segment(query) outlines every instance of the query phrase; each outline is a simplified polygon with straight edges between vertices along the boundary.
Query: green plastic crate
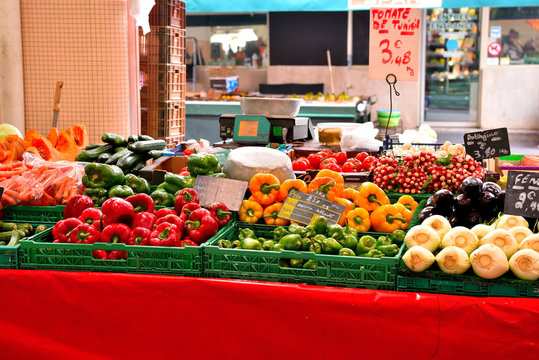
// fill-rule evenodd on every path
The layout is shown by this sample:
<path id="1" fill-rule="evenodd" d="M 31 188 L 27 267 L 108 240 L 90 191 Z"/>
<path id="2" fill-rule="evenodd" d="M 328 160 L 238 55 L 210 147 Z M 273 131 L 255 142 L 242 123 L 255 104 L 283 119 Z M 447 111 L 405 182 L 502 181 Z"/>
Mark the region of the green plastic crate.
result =
<path id="1" fill-rule="evenodd" d="M 20 244 L 13 246 L 0 246 L 0 269 L 19 269 L 19 254 Z M 34 226 L 42 225 L 39 223 L 27 222 Z M 26 223 L 23 221 L 12 221 L 18 223 Z M 48 225 L 52 226 L 52 224 L 42 224 L 44 225 Z"/>
<path id="2" fill-rule="evenodd" d="M 52 243 L 52 237 L 51 230 L 47 230 L 28 239 L 20 242 L 20 269 L 80 271 L 161 274 L 202 277 L 202 247 L 188 247 L 182 248 L 177 247 L 133 246 L 122 244 L 99 243 L 87 244 Z M 127 251 L 127 259 L 115 260 L 105 260 L 95 259 L 92 255 L 92 250 L 116 250 Z"/>
<path id="3" fill-rule="evenodd" d="M 4 216 L 3 220 L 10 221 L 14 220 L 28 222 L 54 224 L 63 218 L 63 213 L 66 205 L 50 206 L 27 206 L 17 205 L 15 206 L 9 207 L 4 210 Z"/>
<path id="4" fill-rule="evenodd" d="M 254 280 L 265 281 L 295 283 L 304 283 L 314 285 L 391 290 L 396 289 L 396 276 L 398 264 L 404 250 L 404 244 L 395 257 L 372 258 L 352 257 L 333 255 L 317 254 L 310 252 L 285 250 L 281 252 L 234 249 L 222 249 L 217 246 L 217 242 L 222 239 L 235 240 L 238 234 L 239 228 L 252 228 L 259 237 L 273 238 L 273 231 L 277 226 L 260 225 L 238 222 L 203 245 L 204 261 L 204 277 Z M 317 260 L 317 270 L 309 269 L 285 267 L 280 266 L 280 259 L 292 259 Z M 388 235 L 379 233 L 362 233 L 379 236 Z"/>

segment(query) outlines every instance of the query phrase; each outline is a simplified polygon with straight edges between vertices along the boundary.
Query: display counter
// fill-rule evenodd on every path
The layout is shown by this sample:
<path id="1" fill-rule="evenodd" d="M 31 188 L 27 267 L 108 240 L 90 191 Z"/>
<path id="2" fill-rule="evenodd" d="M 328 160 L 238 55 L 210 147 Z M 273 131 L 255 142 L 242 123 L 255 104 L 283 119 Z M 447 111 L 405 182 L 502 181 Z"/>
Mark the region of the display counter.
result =
<path id="1" fill-rule="evenodd" d="M 480 298 L 257 282 L 164 276 L 72 272 L 0 270 L 0 284 L 4 309 L 0 318 L 2 357 L 7 358 L 47 358 L 64 359 L 129 358 L 136 359 L 165 358 L 237 358 L 396 359 L 449 359 L 462 358 L 485 359 L 535 359 L 539 350 L 539 299 Z"/>
<path id="2" fill-rule="evenodd" d="M 241 107 L 239 102 L 235 101 L 186 101 L 186 140 L 191 138 L 198 139 L 203 138 L 209 140 L 212 144 L 221 141 L 219 137 L 219 116 L 223 114 L 241 114 Z M 355 103 L 350 102 L 346 103 L 314 102 L 304 102 L 300 108 L 299 117 L 310 117 L 314 126 L 320 122 L 353 122 L 355 118 Z"/>

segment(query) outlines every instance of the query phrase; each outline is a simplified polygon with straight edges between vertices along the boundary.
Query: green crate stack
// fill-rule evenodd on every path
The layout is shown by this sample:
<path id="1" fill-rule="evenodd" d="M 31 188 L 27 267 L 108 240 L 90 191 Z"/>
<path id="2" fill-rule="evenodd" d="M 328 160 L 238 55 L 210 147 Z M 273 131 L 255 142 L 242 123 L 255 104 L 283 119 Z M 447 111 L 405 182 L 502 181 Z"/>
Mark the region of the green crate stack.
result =
<path id="1" fill-rule="evenodd" d="M 404 249 L 403 245 L 396 257 L 371 258 L 351 257 L 334 255 L 316 254 L 311 252 L 287 251 L 278 252 L 235 249 L 222 249 L 217 246 L 217 242 L 222 239 L 233 240 L 237 239 L 239 228 L 252 228 L 259 237 L 273 238 L 274 226 L 251 224 L 237 222 L 219 235 L 204 244 L 204 277 L 254 280 L 293 283 L 304 283 L 314 285 L 391 290 L 396 289 L 396 274 L 399 261 Z M 293 259 L 316 260 L 318 268 L 314 269 L 293 268 L 281 266 L 281 259 Z M 376 233 L 361 233 L 373 235 L 385 235 Z"/>
<path id="2" fill-rule="evenodd" d="M 63 213 L 66 205 L 50 206 L 27 206 L 17 205 L 15 206 L 9 207 L 4 210 L 4 216 L 3 220 L 10 221 L 14 220 L 28 222 L 50 224 L 54 224 L 63 218 Z"/>
<path id="3" fill-rule="evenodd" d="M 20 244 L 13 246 L 0 246 L 0 269 L 19 269 L 19 260 Z M 41 223 L 31 222 L 27 222 L 34 226 L 42 225 Z M 21 223 L 27 223 L 24 221 L 10 221 L 8 222 Z M 42 224 L 48 227 L 53 225 L 52 224 Z"/>
<path id="4" fill-rule="evenodd" d="M 461 275 L 452 275 L 444 273 L 439 270 L 429 270 L 420 273 L 416 273 L 408 269 L 401 259 L 397 279 L 397 290 L 402 291 L 408 291 L 457 295 L 485 297 L 497 296 L 512 297 L 520 297 L 539 298 L 539 283 L 517 279 L 510 271 L 501 278 L 490 280 L 482 279 L 475 275 L 471 269 L 465 274 Z M 420 224 L 419 218 L 419 214 L 426 204 L 426 200 L 422 200 L 418 206 L 410 223 L 410 228 Z M 432 267 L 436 268 L 435 263 Z"/>

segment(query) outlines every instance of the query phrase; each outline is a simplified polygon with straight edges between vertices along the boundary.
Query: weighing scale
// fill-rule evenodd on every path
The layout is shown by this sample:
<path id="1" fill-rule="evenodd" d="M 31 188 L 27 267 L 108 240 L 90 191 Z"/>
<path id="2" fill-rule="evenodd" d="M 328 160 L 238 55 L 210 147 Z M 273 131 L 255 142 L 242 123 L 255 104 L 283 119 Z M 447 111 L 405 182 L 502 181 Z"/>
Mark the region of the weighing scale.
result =
<path id="1" fill-rule="evenodd" d="M 271 116 L 245 115 L 236 115 L 226 114 L 220 116 L 219 120 L 220 126 L 220 137 L 225 141 L 232 138 L 235 143 L 249 145 L 264 145 L 271 142 L 278 143 L 289 143 L 300 140 L 313 139 L 314 131 L 310 118 L 304 117 Z"/>

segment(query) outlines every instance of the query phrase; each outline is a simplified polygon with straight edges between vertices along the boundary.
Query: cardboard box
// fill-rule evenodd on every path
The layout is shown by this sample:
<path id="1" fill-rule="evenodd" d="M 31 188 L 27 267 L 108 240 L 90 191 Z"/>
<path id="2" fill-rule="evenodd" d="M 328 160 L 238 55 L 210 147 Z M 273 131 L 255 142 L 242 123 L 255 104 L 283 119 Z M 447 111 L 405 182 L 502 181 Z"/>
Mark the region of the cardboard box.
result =
<path id="1" fill-rule="evenodd" d="M 210 88 L 217 92 L 235 92 L 238 88 L 238 82 L 239 76 L 228 76 L 226 77 L 210 77 Z"/>
<path id="2" fill-rule="evenodd" d="M 176 174 L 180 173 L 180 170 L 187 166 L 187 157 L 183 156 L 162 156 L 156 160 L 151 164 L 146 166 L 140 170 L 140 176 L 148 181 L 152 185 L 158 185 L 164 182 L 165 173 L 170 172 Z"/>

